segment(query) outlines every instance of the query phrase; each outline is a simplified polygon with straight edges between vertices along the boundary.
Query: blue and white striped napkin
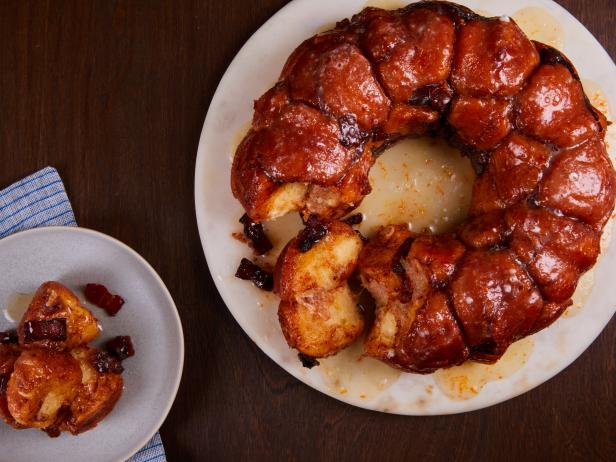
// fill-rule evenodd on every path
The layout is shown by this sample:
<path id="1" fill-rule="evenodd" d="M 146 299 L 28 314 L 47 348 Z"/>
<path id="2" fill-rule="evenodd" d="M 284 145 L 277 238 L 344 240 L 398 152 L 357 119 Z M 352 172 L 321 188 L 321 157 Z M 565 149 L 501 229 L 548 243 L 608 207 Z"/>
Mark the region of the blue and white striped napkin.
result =
<path id="1" fill-rule="evenodd" d="M 48 226 L 77 226 L 74 215 L 63 184 L 56 170 L 51 167 L 47 167 L 0 191 L 0 238 L 27 229 Z M 130 458 L 127 462 L 167 462 L 162 441 L 158 432 L 144 447 Z"/>

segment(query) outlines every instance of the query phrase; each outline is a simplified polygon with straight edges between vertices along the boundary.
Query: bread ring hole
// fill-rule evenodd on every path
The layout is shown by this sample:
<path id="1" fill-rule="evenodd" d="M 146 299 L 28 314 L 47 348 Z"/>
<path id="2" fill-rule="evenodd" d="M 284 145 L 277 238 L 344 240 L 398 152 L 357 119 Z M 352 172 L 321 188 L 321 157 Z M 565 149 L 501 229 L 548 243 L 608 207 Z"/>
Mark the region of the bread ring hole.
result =
<path id="1" fill-rule="evenodd" d="M 364 213 L 364 220 L 358 227 L 365 236 L 372 237 L 377 229 L 384 224 L 393 224 L 408 223 L 413 232 L 429 232 L 438 234 L 452 230 L 467 217 L 473 185 L 476 176 L 468 158 L 442 140 L 424 137 L 415 139 L 403 139 L 388 149 L 378 158 L 370 173 L 371 192 L 354 213 Z"/>

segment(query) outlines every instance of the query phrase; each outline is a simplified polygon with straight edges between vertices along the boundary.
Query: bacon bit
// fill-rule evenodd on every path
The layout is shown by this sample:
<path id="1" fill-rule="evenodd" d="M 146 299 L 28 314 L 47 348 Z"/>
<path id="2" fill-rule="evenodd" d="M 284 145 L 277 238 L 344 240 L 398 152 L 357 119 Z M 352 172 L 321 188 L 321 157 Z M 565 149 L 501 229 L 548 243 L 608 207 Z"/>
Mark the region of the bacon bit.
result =
<path id="1" fill-rule="evenodd" d="M 427 85 L 416 90 L 411 97 L 409 101 L 411 104 L 424 106 L 428 106 L 436 111 L 443 112 L 452 99 L 453 91 L 447 83 L 443 84 L 435 84 Z"/>
<path id="2" fill-rule="evenodd" d="M 244 234 L 250 241 L 255 252 L 259 255 L 263 255 L 273 248 L 273 245 L 265 233 L 261 224 L 254 221 L 245 213 L 239 220 L 244 226 Z"/>
<path id="3" fill-rule="evenodd" d="M 111 316 L 115 316 L 125 303 L 125 301 L 121 296 L 112 294 L 108 290 L 104 285 L 90 283 L 86 285 L 84 292 L 87 300 L 92 303 L 103 309 Z"/>
<path id="4" fill-rule="evenodd" d="M 328 234 L 328 227 L 319 221 L 317 217 L 311 216 L 306 223 L 306 227 L 301 232 L 298 237 L 298 245 L 300 252 L 304 253 L 311 249 L 316 244 Z"/>
<path id="5" fill-rule="evenodd" d="M 18 336 L 15 330 L 12 331 L 0 332 L 0 344 L 14 344 L 18 343 Z"/>
<path id="6" fill-rule="evenodd" d="M 124 370 L 120 360 L 116 357 L 104 351 L 100 351 L 95 354 L 93 365 L 99 373 L 110 373 L 121 374 Z"/>
<path id="7" fill-rule="evenodd" d="M 262 290 L 269 291 L 273 290 L 273 275 L 246 258 L 242 258 L 239 266 L 235 274 L 236 277 L 245 280 L 249 280 L 253 282 L 255 286 Z"/>
<path id="8" fill-rule="evenodd" d="M 310 369 L 316 366 L 320 365 L 319 361 L 315 358 L 311 356 L 303 354 L 304 353 L 299 353 L 298 356 L 303 366 Z"/>
<path id="9" fill-rule="evenodd" d="M 362 223 L 363 219 L 363 214 L 359 213 L 350 216 L 342 220 L 345 223 L 352 226 L 355 225 Z"/>
<path id="10" fill-rule="evenodd" d="M 339 124 L 341 135 L 340 140 L 341 144 L 347 148 L 360 145 L 363 140 L 366 136 L 361 130 L 357 122 L 357 118 L 354 114 L 348 113 L 339 118 Z"/>
<path id="11" fill-rule="evenodd" d="M 32 320 L 24 322 L 24 343 L 27 344 L 42 340 L 65 341 L 67 338 L 67 323 L 65 318 L 56 318 L 58 319 L 44 320 Z"/>
<path id="12" fill-rule="evenodd" d="M 133 344 L 130 336 L 118 336 L 108 341 L 105 345 L 105 349 L 111 354 L 115 356 L 122 361 L 129 357 L 134 356 L 135 352 Z"/>

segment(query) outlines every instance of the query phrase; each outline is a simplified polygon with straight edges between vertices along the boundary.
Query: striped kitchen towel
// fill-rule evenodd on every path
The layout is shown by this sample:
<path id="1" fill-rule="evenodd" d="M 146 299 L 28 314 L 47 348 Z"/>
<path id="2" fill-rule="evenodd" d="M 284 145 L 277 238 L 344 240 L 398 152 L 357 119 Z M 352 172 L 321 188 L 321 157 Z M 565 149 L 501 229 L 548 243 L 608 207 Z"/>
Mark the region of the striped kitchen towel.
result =
<path id="1" fill-rule="evenodd" d="M 0 238 L 27 229 L 48 226 L 77 226 L 74 215 L 63 184 L 56 170 L 51 167 L 47 167 L 27 177 L 0 191 Z M 166 462 L 166 458 L 163 445 L 158 432 L 143 448 L 130 458 L 127 462 Z"/>

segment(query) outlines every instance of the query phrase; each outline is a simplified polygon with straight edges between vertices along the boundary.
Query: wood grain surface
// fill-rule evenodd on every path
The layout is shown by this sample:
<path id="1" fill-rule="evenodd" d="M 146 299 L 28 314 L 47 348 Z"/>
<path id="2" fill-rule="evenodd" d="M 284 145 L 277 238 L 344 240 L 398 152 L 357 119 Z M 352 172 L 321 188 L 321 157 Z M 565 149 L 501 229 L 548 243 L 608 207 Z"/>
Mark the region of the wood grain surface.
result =
<path id="1" fill-rule="evenodd" d="M 169 461 L 218 460 L 411 460 L 483 461 L 616 460 L 616 321 L 612 321 L 590 348 L 564 372 L 531 392 L 494 407 L 462 415 L 422 418 L 393 416 L 357 409 L 325 396 L 294 379 L 263 354 L 242 331 L 224 305 L 212 282 L 198 237 L 193 200 L 194 165 L 200 132 L 213 93 L 230 60 L 254 31 L 287 2 L 283 0 L 210 0 L 52 1 L 0 0 L 0 185 L 4 186 L 46 165 L 54 165 L 63 177 L 80 225 L 107 233 L 131 245 L 151 263 L 167 284 L 180 310 L 186 338 L 185 372 L 175 405 L 161 430 Z M 616 54 L 616 0 L 560 0 L 561 4 L 587 26 L 614 58 Z"/>

